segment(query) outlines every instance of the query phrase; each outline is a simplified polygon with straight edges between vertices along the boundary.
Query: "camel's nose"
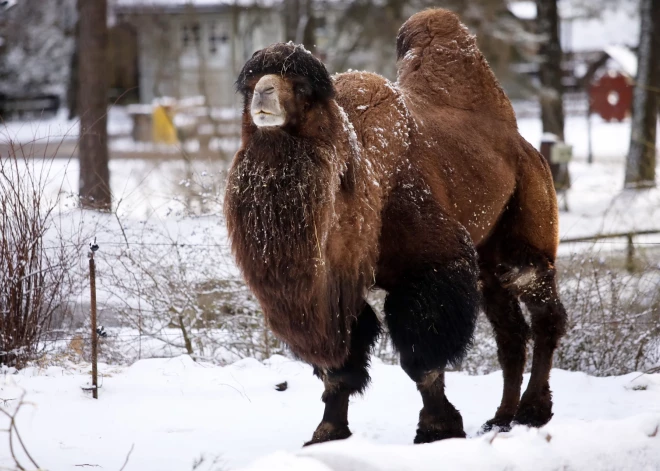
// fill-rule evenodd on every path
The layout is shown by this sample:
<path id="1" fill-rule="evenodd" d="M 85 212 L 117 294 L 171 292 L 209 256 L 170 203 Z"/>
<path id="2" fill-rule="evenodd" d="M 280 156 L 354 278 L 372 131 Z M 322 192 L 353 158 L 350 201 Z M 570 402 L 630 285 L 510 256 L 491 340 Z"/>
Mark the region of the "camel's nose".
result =
<path id="1" fill-rule="evenodd" d="M 254 123 L 258 126 L 278 126 L 284 123 L 284 111 L 279 101 L 278 90 L 278 81 L 282 79 L 275 75 L 266 75 L 259 80 L 254 89 L 250 110 Z"/>
<path id="2" fill-rule="evenodd" d="M 255 88 L 254 92 L 257 97 L 261 97 L 266 95 L 270 95 L 274 93 L 276 88 L 272 85 L 259 82 Z"/>
<path id="3" fill-rule="evenodd" d="M 279 102 L 276 88 L 278 77 L 271 75 L 266 75 L 259 80 L 254 89 L 252 103 L 253 110 L 257 111 L 261 110 L 268 113 L 278 114 L 275 111 L 279 111 Z"/>

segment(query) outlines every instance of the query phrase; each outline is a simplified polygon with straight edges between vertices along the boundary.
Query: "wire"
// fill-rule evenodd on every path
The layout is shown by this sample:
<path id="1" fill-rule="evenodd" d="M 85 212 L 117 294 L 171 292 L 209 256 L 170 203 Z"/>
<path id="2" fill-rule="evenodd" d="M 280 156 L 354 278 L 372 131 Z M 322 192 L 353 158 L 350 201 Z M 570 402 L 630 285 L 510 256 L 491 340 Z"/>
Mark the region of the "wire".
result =
<path id="1" fill-rule="evenodd" d="M 130 242 L 128 243 L 124 242 L 99 242 L 100 246 L 106 245 L 115 246 L 125 246 L 129 248 L 132 246 L 160 246 L 183 247 L 205 247 L 203 248 L 217 247 L 230 248 L 230 244 L 208 244 L 186 243 L 175 242 L 173 243 L 166 243 Z M 55 246 L 43 247 L 43 249 L 49 250 L 62 248 L 77 247 L 85 247 L 89 245 L 88 243 L 79 243 L 77 244 L 66 244 Z"/>

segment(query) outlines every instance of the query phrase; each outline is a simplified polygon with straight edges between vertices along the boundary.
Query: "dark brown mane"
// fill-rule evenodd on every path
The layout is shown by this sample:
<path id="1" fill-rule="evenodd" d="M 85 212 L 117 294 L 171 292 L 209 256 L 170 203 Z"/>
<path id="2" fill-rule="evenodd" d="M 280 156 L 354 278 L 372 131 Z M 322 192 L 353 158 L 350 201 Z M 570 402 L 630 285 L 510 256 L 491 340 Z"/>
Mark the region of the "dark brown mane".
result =
<path id="1" fill-rule="evenodd" d="M 239 74 L 236 84 L 237 91 L 244 94 L 249 91 L 249 84 L 256 78 L 268 74 L 276 74 L 293 80 L 303 78 L 310 86 L 309 90 L 314 100 L 328 100 L 332 98 L 335 92 L 331 78 L 324 64 L 302 46 L 291 43 L 278 43 L 258 51 L 248 60 Z"/>
<path id="2" fill-rule="evenodd" d="M 236 160 L 232 172 L 233 177 L 228 183 L 225 211 L 233 250 L 249 285 L 260 301 L 269 324 L 274 331 L 286 337 L 294 353 L 323 364 L 334 359 L 343 359 L 347 353 L 350 315 L 354 315 L 361 298 L 348 302 L 350 308 L 340 305 L 353 295 L 338 283 L 324 261 L 323 247 L 333 213 L 334 190 L 338 183 L 337 166 L 333 148 L 279 131 L 257 132 Z"/>
<path id="3" fill-rule="evenodd" d="M 234 160 L 226 193 L 225 212 L 233 251 L 248 283 L 259 299 L 270 327 L 286 340 L 294 353 L 318 365 L 335 366 L 344 361 L 348 352 L 351 326 L 363 305 L 368 279 L 360 268 L 349 267 L 341 274 L 327 262 L 325 246 L 329 243 L 330 228 L 337 216 L 336 193 L 340 186 L 347 187 L 354 176 L 347 163 L 353 152 L 340 110 L 330 99 L 334 94 L 334 85 L 323 64 L 302 48 L 287 44 L 277 44 L 256 53 L 246 64 L 238 79 L 238 87 L 246 97 L 243 125 L 243 148 Z M 280 129 L 258 129 L 250 119 L 248 99 L 258 78 L 271 73 L 283 74 L 300 93 L 295 95 L 293 104 L 287 104 L 288 122 Z"/>

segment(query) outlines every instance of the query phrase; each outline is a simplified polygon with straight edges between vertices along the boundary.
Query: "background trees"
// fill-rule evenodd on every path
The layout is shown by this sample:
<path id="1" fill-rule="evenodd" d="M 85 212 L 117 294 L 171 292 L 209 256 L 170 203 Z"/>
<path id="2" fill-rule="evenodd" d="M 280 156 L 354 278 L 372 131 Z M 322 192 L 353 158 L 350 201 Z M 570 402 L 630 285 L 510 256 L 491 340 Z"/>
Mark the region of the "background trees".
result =
<path id="1" fill-rule="evenodd" d="M 106 70 L 108 42 L 107 15 L 107 0 L 78 0 L 79 23 L 78 28 L 78 105 L 80 112 L 80 141 L 79 145 L 80 175 L 79 193 L 83 207 L 99 209 L 110 209 L 111 197 L 109 182 L 107 116 L 108 87 Z"/>
<path id="2" fill-rule="evenodd" d="M 630 148 L 626 163 L 625 183 L 626 187 L 644 187 L 655 186 L 656 148 L 656 131 L 660 89 L 660 2 L 656 0 L 641 0 L 640 7 L 641 25 L 638 52 L 638 66 L 635 86 L 633 94 L 632 121 Z"/>

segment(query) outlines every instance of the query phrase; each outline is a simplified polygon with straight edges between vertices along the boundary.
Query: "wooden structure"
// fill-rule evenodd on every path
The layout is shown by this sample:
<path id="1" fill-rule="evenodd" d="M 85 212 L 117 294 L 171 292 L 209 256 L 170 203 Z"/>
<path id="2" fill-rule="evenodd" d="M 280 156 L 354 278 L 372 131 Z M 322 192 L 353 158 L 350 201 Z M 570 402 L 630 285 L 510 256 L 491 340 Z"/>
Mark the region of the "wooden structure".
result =
<path id="1" fill-rule="evenodd" d="M 283 39 L 283 24 L 281 15 L 276 9 L 259 6 L 257 2 L 229 2 L 221 0 L 173 0 L 166 2 L 154 2 L 150 0 L 118 0 L 115 10 L 117 21 L 127 31 L 135 31 L 137 48 L 137 70 L 139 86 L 139 102 L 151 103 L 153 99 L 163 96 L 182 98 L 204 95 L 212 107 L 227 107 L 235 105 L 234 81 L 242 65 L 256 50 Z"/>

